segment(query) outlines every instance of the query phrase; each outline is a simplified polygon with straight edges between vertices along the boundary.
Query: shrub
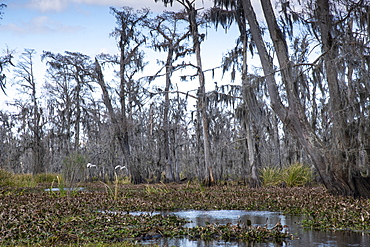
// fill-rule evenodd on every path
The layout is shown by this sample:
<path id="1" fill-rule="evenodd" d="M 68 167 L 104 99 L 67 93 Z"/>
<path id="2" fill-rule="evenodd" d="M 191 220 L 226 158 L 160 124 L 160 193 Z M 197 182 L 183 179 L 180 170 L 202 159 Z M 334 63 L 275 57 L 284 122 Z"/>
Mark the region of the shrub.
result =
<path id="1" fill-rule="evenodd" d="M 296 163 L 289 166 L 284 169 L 282 175 L 284 183 L 289 187 L 297 187 L 306 185 L 312 182 L 313 178 L 312 171 L 309 167 L 300 163 Z"/>
<path id="2" fill-rule="evenodd" d="M 300 163 L 296 163 L 283 168 L 284 169 L 268 167 L 261 170 L 261 174 L 262 182 L 264 186 L 274 186 L 285 185 L 289 187 L 297 187 L 307 185 L 313 181 L 313 174 L 311 169 L 307 166 Z"/>
<path id="3" fill-rule="evenodd" d="M 63 161 L 63 176 L 66 182 L 70 184 L 74 184 L 77 181 L 82 181 L 84 178 L 84 170 L 86 166 L 86 160 L 85 156 L 77 152 L 76 152 L 67 156 Z"/>
<path id="4" fill-rule="evenodd" d="M 281 169 L 272 167 L 266 167 L 261 170 L 261 174 L 262 184 L 265 186 L 276 186 L 281 184 L 282 182 L 281 173 Z"/>

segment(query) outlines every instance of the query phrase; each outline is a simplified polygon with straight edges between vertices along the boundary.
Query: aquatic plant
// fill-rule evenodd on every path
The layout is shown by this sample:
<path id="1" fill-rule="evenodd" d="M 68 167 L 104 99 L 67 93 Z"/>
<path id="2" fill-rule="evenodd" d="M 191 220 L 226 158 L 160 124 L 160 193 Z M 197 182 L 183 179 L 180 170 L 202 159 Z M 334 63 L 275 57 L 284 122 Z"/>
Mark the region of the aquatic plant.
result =
<path id="1" fill-rule="evenodd" d="M 293 239 L 293 235 L 284 230 L 282 226 L 278 224 L 273 228 L 269 229 L 266 227 L 257 226 L 241 224 L 231 224 L 231 223 L 224 225 L 215 223 L 209 224 L 203 227 L 199 227 L 187 228 L 185 235 L 190 237 L 192 239 L 200 239 L 207 240 L 214 239 L 228 241 L 238 241 L 242 240 L 250 242 L 264 242 L 262 241 L 278 242 L 289 239 Z"/>
<path id="2" fill-rule="evenodd" d="M 114 184 L 113 188 L 106 183 L 99 181 L 105 186 L 107 194 L 112 197 L 115 202 L 118 198 L 119 186 L 120 182 L 117 174 L 116 172 L 114 173 L 115 177 Z"/>
<path id="3" fill-rule="evenodd" d="M 287 214 L 301 214 L 306 216 L 304 226 L 316 229 L 334 230 L 339 229 L 370 230 L 370 200 L 331 196 L 321 187 L 301 187 L 287 188 L 273 187 L 251 188 L 243 186 L 224 186 L 202 187 L 194 183 L 180 184 L 152 185 L 152 187 L 163 189 L 148 194 L 147 185 L 120 185 L 116 199 L 105 192 L 104 186 L 100 183 L 84 184 L 85 190 L 74 194 L 68 193 L 63 197 L 44 192 L 43 188 L 38 191 L 25 191 L 21 193 L 4 186 L 0 191 L 0 245 L 35 245 L 44 246 L 68 244 L 75 245 L 82 245 L 86 243 L 118 243 L 129 240 L 136 241 L 160 236 L 228 239 L 227 242 L 237 238 L 246 241 L 274 241 L 282 237 L 290 237 L 279 233 L 286 233 L 280 228 L 275 228 L 275 232 L 270 229 L 253 227 L 251 223 L 244 225 L 221 225 L 213 224 L 200 228 L 189 229 L 183 227 L 184 220 L 180 218 L 150 214 L 136 215 L 126 213 L 133 211 L 167 211 L 193 209 L 213 209 L 266 210 L 283 212 Z"/>
<path id="4" fill-rule="evenodd" d="M 170 191 L 165 187 L 167 187 L 166 184 L 162 183 L 158 184 L 146 185 L 146 193 L 150 194 L 167 193 Z"/>

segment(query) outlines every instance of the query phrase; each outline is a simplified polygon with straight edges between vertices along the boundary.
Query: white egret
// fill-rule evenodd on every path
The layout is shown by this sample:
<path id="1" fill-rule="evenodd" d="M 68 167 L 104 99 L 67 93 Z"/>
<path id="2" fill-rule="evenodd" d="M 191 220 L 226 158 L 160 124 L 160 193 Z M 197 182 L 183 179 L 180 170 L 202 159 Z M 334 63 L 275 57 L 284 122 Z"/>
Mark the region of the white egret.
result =
<path id="1" fill-rule="evenodd" d="M 93 168 L 97 166 L 90 163 L 89 163 L 85 166 L 88 168 Z"/>
<path id="2" fill-rule="evenodd" d="M 126 166 L 117 165 L 115 168 L 115 170 L 120 169 L 121 170 L 126 169 Z"/>

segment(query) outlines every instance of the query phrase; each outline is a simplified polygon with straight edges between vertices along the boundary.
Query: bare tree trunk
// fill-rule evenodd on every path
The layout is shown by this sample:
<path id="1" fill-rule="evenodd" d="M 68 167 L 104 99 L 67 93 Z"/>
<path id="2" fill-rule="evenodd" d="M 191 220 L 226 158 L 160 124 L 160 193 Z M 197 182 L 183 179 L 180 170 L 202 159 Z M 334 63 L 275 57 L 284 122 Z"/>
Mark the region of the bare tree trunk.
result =
<path id="1" fill-rule="evenodd" d="M 295 136 L 307 150 L 310 155 L 324 182 L 327 188 L 331 183 L 325 175 L 325 157 L 321 155 L 323 152 L 323 145 L 316 136 L 310 129 L 308 122 L 307 122 L 303 113 L 299 111 L 299 102 L 297 102 L 296 93 L 291 84 L 293 81 L 290 70 L 291 68 L 290 62 L 288 58 L 288 53 L 285 41 L 280 29 L 277 25 L 269 0 L 261 0 L 264 12 L 268 25 L 272 41 L 273 40 L 282 73 L 281 72 L 283 80 L 287 87 L 287 91 L 289 106 L 292 108 L 287 109 L 282 103 L 274 76 L 275 72 L 272 59 L 269 55 L 265 46 L 256 17 L 255 13 L 252 7 L 250 0 L 244 0 L 243 5 L 245 12 L 245 16 L 248 21 L 254 41 L 255 41 L 265 76 L 271 102 L 271 105 L 274 111 L 288 129 L 288 130 L 293 132 Z"/>
<path id="2" fill-rule="evenodd" d="M 333 180 L 330 189 L 339 194 L 346 195 L 367 195 L 369 198 L 370 183 L 369 179 L 362 179 L 359 177 L 355 177 L 355 170 L 356 160 L 355 155 L 347 151 L 351 145 L 351 138 L 347 133 L 348 128 L 352 128 L 347 123 L 346 110 L 343 101 L 345 96 L 341 93 L 339 80 L 338 79 L 338 66 L 336 62 L 338 57 L 338 49 L 331 34 L 333 27 L 333 23 L 331 19 L 330 4 L 328 0 L 316 0 L 316 8 L 322 44 L 322 52 L 324 55 L 324 63 L 325 71 L 329 92 L 329 100 L 330 110 L 332 113 L 331 120 L 333 124 L 333 136 L 332 147 L 326 156 L 330 157 L 328 173 L 333 174 Z M 360 179 L 363 185 L 359 185 L 355 180 Z"/>
<path id="3" fill-rule="evenodd" d="M 293 77 L 291 61 L 289 59 L 287 44 L 285 39 L 277 23 L 271 4 L 270 0 L 261 0 L 263 11 L 266 18 L 270 36 L 274 45 L 280 68 L 282 79 L 285 85 L 289 109 L 282 104 L 274 77 L 273 63 L 266 50 L 260 31 L 250 0 L 244 0 L 245 15 L 248 20 L 260 57 L 267 83 L 272 107 L 283 123 L 308 152 L 325 185 L 332 193 L 344 195 L 358 195 L 359 193 L 356 189 L 350 174 L 350 167 L 343 165 L 340 153 L 335 152 L 341 150 L 340 146 L 336 146 L 333 151 L 327 149 L 316 135 L 309 123 L 306 117 L 294 86 L 296 78 Z M 341 108 L 340 97 L 337 81 L 334 71 L 333 55 L 332 51 L 326 55 L 328 60 L 325 64 L 328 75 L 327 77 L 329 86 L 331 106 L 338 111 L 334 113 L 338 115 Z M 318 1 L 320 7 L 324 9 L 321 18 L 328 17 L 328 1 L 323 0 L 323 2 Z M 343 116 L 337 115 L 333 121 L 336 121 L 334 131 L 343 126 Z M 327 29 L 330 24 L 326 21 L 320 24 L 322 29 Z M 340 143 L 346 140 L 342 134 L 339 134 L 337 141 Z M 329 34 L 324 34 L 323 39 L 330 39 Z M 370 188 L 367 182 L 363 187 Z M 360 193 L 362 196 L 369 196 L 368 194 Z M 324 47 L 327 48 L 324 41 Z M 340 129 L 338 133 L 341 133 Z"/>
<path id="4" fill-rule="evenodd" d="M 119 120 L 119 119 L 114 111 L 113 107 L 103 75 L 99 62 L 95 58 L 95 70 L 97 82 L 102 90 L 104 103 L 108 111 L 113 126 L 115 131 L 115 135 L 118 140 L 121 149 L 124 155 L 124 158 L 129 171 L 130 171 L 134 183 L 142 183 L 142 178 L 139 170 L 135 168 L 132 164 L 129 148 L 128 139 L 127 126 L 126 129 L 123 125 L 123 122 Z"/>
<path id="5" fill-rule="evenodd" d="M 126 107 L 126 98 L 131 89 L 128 84 L 129 83 L 125 79 L 125 72 L 127 64 L 125 54 L 126 53 L 125 49 L 125 45 L 127 41 L 124 38 L 121 33 L 119 41 L 120 55 L 120 88 L 119 92 L 120 110 L 120 118 L 119 122 L 120 130 L 120 134 L 118 135 L 118 139 L 121 146 L 126 164 L 129 169 L 132 176 L 132 181 L 136 184 L 142 183 L 143 181 L 141 174 L 141 172 L 138 167 L 139 164 L 134 164 L 132 159 L 130 150 L 128 130 L 128 119 Z"/>
<path id="6" fill-rule="evenodd" d="M 170 105 L 169 92 L 171 84 L 171 80 L 173 68 L 173 58 L 174 50 L 170 47 L 167 53 L 166 70 L 166 74 L 165 78 L 166 80 L 165 91 L 164 114 L 163 118 L 164 136 L 164 147 L 165 163 L 166 169 L 165 167 L 166 178 L 167 182 L 170 182 L 175 181 L 173 170 L 173 166 L 174 158 L 171 154 L 170 149 L 170 142 L 169 138 L 170 132 L 169 111 Z M 173 142 L 172 145 L 174 145 Z"/>
<path id="7" fill-rule="evenodd" d="M 81 93 L 82 81 L 80 81 L 79 74 L 79 70 L 77 67 L 75 79 L 77 84 L 75 88 L 75 98 L 74 96 L 76 106 L 76 110 L 75 119 L 76 117 L 75 124 L 75 134 L 74 147 L 74 151 L 76 151 L 79 149 L 80 141 L 80 135 L 81 115 Z"/>
<path id="8" fill-rule="evenodd" d="M 209 131 L 207 111 L 207 102 L 205 90 L 205 78 L 202 65 L 201 52 L 200 41 L 200 37 L 198 29 L 198 24 L 196 19 L 197 15 L 197 11 L 193 5 L 193 2 L 187 1 L 189 0 L 179 1 L 186 9 L 188 17 L 191 33 L 193 40 L 193 47 L 195 51 L 197 66 L 197 72 L 199 81 L 198 96 L 198 100 L 197 104 L 198 106 L 198 110 L 201 114 L 202 128 L 203 139 L 204 149 L 204 156 L 205 168 L 204 166 L 205 175 L 204 173 L 205 182 L 208 186 L 214 184 L 214 178 L 212 172 L 212 160 L 210 150 Z"/>
<path id="9" fill-rule="evenodd" d="M 44 160 L 45 152 L 45 148 L 42 139 L 43 136 L 41 127 L 42 128 L 41 122 L 42 114 L 38 111 L 40 110 L 36 110 L 34 123 L 36 124 L 33 131 L 34 138 L 32 150 L 33 156 L 34 161 L 32 162 L 34 163 L 33 168 L 33 174 L 37 174 L 45 172 L 45 164 Z M 35 108 L 39 108 L 37 106 L 37 104 Z"/>
<path id="10" fill-rule="evenodd" d="M 30 109 L 22 109 L 22 113 L 23 112 L 27 114 L 28 111 L 30 115 L 24 115 L 22 120 L 28 123 L 24 126 L 28 126 L 30 133 L 30 140 L 26 140 L 31 144 L 26 149 L 30 148 L 32 152 L 32 170 L 33 174 L 45 172 L 45 166 L 44 161 L 45 149 L 42 142 L 43 134 L 42 111 L 39 105 L 37 95 L 37 87 L 34 75 L 34 67 L 33 58 L 36 52 L 32 49 L 25 49 L 25 52 L 21 55 L 22 60 L 17 66 L 19 70 L 16 71 L 17 75 L 20 79 L 20 85 L 22 88 L 24 93 L 29 95 L 31 103 L 30 104 Z M 28 108 L 25 104 L 24 108 Z"/>
<path id="11" fill-rule="evenodd" d="M 247 72 L 248 74 L 247 65 L 247 37 L 246 33 L 242 34 L 244 38 L 243 43 L 243 54 L 242 77 L 242 90 L 243 94 L 242 94 L 245 107 L 246 107 L 246 112 L 244 117 L 246 134 L 249 164 L 249 169 L 250 177 L 249 182 L 250 186 L 255 187 L 260 186 L 259 179 L 257 173 L 257 166 L 256 155 L 258 155 L 256 148 L 256 144 L 254 140 L 255 133 L 254 132 L 253 118 L 252 114 L 258 115 L 257 102 L 256 97 L 251 84 L 248 81 Z M 256 121 L 256 116 L 254 118 Z"/>

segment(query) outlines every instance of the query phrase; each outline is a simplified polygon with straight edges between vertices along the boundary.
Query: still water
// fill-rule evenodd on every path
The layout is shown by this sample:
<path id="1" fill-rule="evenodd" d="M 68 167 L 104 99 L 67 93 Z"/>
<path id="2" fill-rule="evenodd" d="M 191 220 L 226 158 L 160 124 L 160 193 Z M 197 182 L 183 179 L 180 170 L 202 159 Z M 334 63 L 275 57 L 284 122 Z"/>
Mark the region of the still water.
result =
<path id="1" fill-rule="evenodd" d="M 162 239 L 152 240 L 144 242 L 150 244 L 158 244 L 162 246 L 204 247 L 247 247 L 251 246 L 256 247 L 268 247 L 283 246 L 300 247 L 304 246 L 311 247 L 343 247 L 347 246 L 358 247 L 370 247 L 370 234 L 356 232 L 342 231 L 330 232 L 314 231 L 305 229 L 299 224 L 302 220 L 302 216 L 295 216 L 283 215 L 277 212 L 261 211 L 227 210 L 201 211 L 194 210 L 184 211 L 166 213 L 173 214 L 192 222 L 185 225 L 187 227 L 203 226 L 207 223 L 214 223 L 225 224 L 230 223 L 235 224 L 249 220 L 255 225 L 266 226 L 271 229 L 276 223 L 280 221 L 282 225 L 289 225 L 289 232 L 295 236 L 295 240 L 288 240 L 283 243 L 256 243 L 236 242 L 214 241 L 193 241 L 186 239 Z"/>

